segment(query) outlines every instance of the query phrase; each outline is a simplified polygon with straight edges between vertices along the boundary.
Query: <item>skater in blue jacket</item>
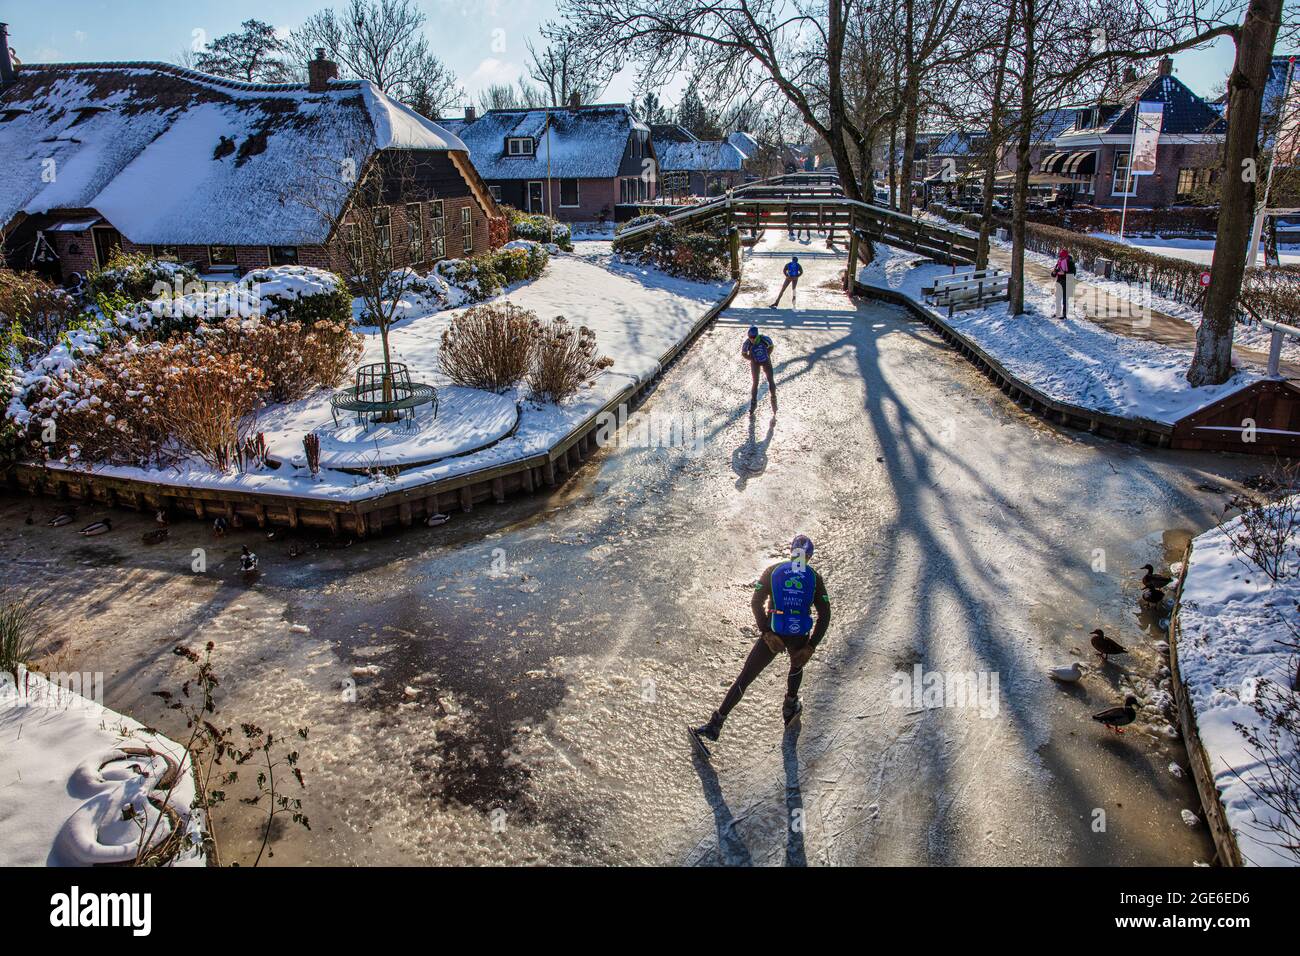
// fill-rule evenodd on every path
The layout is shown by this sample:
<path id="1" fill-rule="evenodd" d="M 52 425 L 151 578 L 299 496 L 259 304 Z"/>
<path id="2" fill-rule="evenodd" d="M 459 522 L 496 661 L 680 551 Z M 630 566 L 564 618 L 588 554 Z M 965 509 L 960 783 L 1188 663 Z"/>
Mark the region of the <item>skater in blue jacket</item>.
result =
<path id="1" fill-rule="evenodd" d="M 776 300 L 771 304 L 770 308 L 777 308 L 786 288 L 790 288 L 792 292 L 792 307 L 797 309 L 797 283 L 803 273 L 803 269 L 798 260 L 798 256 L 792 256 L 791 261 L 783 268 L 784 282 Z"/>
<path id="2" fill-rule="evenodd" d="M 771 357 L 775 345 L 770 337 L 761 334 L 756 326 L 751 326 L 742 347 L 741 356 L 750 363 L 752 380 L 750 411 L 751 416 L 756 410 L 757 393 L 759 384 L 759 370 L 763 370 L 766 376 L 773 415 L 777 413 L 777 401 Z"/>

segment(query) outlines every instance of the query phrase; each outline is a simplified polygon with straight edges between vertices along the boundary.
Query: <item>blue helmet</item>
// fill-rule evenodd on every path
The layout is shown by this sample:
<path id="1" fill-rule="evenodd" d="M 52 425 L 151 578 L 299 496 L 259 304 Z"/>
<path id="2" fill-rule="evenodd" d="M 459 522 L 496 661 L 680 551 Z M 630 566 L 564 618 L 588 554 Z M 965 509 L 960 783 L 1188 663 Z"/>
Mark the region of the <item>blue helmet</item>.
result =
<path id="1" fill-rule="evenodd" d="M 798 258 L 797 255 L 792 255 L 792 262 L 798 262 Z"/>
<path id="2" fill-rule="evenodd" d="M 804 560 L 810 560 L 814 551 L 814 545 L 810 538 L 806 535 L 800 534 L 793 539 L 790 546 L 792 553 L 797 552 L 802 552 Z"/>
<path id="3" fill-rule="evenodd" d="M 748 335 L 750 338 L 754 338 L 758 336 L 759 330 L 757 326 L 751 326 L 748 330 Z"/>

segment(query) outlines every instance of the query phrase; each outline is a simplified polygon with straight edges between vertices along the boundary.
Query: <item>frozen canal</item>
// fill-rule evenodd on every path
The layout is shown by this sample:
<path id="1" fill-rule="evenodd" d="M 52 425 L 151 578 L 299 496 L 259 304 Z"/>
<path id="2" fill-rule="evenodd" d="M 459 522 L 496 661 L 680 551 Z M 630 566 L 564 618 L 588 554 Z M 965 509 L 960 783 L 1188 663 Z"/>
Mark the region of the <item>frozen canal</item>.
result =
<path id="1" fill-rule="evenodd" d="M 152 518 L 115 512 L 113 534 L 87 540 L 45 525 L 57 501 L 5 497 L 0 518 L 7 579 L 44 592 L 55 627 L 46 669 L 105 671 L 107 704 L 184 739 L 152 693 L 184 679 L 171 646 L 215 641 L 224 721 L 312 731 L 301 748 L 312 830 L 279 829 L 273 863 L 1062 864 L 1092 863 L 1189 865 L 1214 853 L 1203 824 L 1189 829 L 1179 811 L 1200 809 L 1190 783 L 1169 770 L 1187 757 L 1154 705 L 1120 738 L 1088 719 L 1133 686 L 1151 700 L 1161 665 L 1153 616 L 1139 613 L 1136 567 L 1177 557 L 1189 533 L 1207 528 L 1235 480 L 1263 469 L 1258 461 L 1142 450 L 1048 427 L 1022 413 L 929 330 L 892 307 L 851 303 L 837 288 L 842 261 L 821 246 L 780 241 L 758 247 L 735 305 L 674 366 L 629 425 L 695 422 L 699 448 L 607 448 L 556 493 L 456 515 L 447 525 L 289 557 L 290 542 L 243 530 L 218 541 L 196 522 L 174 525 L 169 541 L 149 550 L 138 543 Z M 834 622 L 804 681 L 804 716 L 782 735 L 783 660 L 762 675 L 730 718 L 711 767 L 692 759 L 682 725 L 706 719 L 751 647 L 750 583 L 799 531 L 811 535 L 834 604 Z M 996 698 L 932 708 L 891 700 L 892 676 L 920 671 L 997 677 Z M 781 415 L 747 416 L 749 373 L 737 354 L 751 322 L 773 336 Z M 1078 656 L 1095 665 L 1085 635 L 1096 625 L 1135 651 L 1063 690 L 1044 671 Z M 253 817 L 233 803 L 217 817 L 225 860 L 251 860 L 258 836 Z M 766 308 L 789 248 L 808 266 L 797 312 Z M 239 580 L 236 557 L 245 542 L 261 555 L 263 574 L 251 587 Z M 191 573 L 191 548 L 209 548 L 208 573 Z M 340 683 L 369 664 L 357 679 L 357 702 L 347 702 Z"/>

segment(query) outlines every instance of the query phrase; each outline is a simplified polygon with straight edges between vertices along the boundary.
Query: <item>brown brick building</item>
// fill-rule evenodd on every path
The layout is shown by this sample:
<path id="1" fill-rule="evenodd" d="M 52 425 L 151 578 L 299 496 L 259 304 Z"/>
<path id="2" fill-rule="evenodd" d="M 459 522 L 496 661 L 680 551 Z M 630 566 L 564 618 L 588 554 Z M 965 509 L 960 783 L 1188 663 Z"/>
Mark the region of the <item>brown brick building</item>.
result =
<path id="1" fill-rule="evenodd" d="M 348 274 L 347 242 L 355 240 L 348 207 L 356 182 L 380 164 L 385 190 L 382 208 L 395 266 L 429 267 L 436 260 L 478 254 L 489 249 L 489 220 L 502 214 L 470 162 L 465 144 L 452 133 L 385 96 L 367 81 L 338 81 L 336 67 L 322 56 L 311 63 L 308 84 L 246 84 L 155 63 L 9 64 L 9 81 L 0 80 L 0 149 L 8 174 L 0 183 L 0 231 L 7 263 L 65 280 L 104 264 L 115 248 L 171 255 L 205 273 L 236 274 L 268 265 L 304 264 Z"/>

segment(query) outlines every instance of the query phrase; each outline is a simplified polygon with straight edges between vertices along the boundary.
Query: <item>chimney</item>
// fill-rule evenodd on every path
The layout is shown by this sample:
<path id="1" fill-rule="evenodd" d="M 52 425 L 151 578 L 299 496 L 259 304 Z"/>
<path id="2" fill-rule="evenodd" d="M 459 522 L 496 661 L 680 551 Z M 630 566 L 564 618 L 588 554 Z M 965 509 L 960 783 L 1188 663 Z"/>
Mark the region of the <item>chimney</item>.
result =
<path id="1" fill-rule="evenodd" d="M 1158 67 L 1158 74 L 1161 76 L 1171 76 L 1173 71 L 1173 62 L 1171 57 L 1166 56 L 1160 59 Z"/>
<path id="2" fill-rule="evenodd" d="M 11 57 L 9 44 L 8 27 L 7 23 L 0 23 L 0 85 L 5 85 L 12 82 L 17 78 Z"/>
<path id="3" fill-rule="evenodd" d="M 328 87 L 329 80 L 338 79 L 338 67 L 336 63 L 326 58 L 326 49 L 317 47 L 315 51 L 316 57 L 308 63 L 308 89 L 313 92 L 324 92 Z"/>
<path id="4" fill-rule="evenodd" d="M 464 109 L 464 121 L 466 124 L 470 124 L 476 121 L 477 116 L 476 109 L 473 105 L 467 105 Z"/>
<path id="5" fill-rule="evenodd" d="M 568 104 L 570 108 L 579 108 L 581 104 L 580 92 L 574 91 L 570 95 Z"/>

